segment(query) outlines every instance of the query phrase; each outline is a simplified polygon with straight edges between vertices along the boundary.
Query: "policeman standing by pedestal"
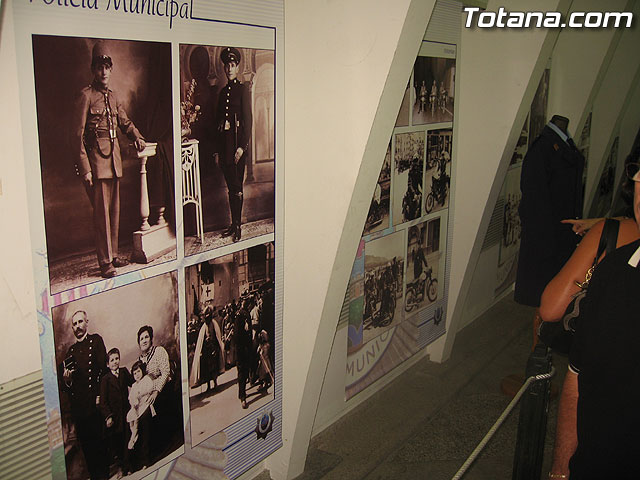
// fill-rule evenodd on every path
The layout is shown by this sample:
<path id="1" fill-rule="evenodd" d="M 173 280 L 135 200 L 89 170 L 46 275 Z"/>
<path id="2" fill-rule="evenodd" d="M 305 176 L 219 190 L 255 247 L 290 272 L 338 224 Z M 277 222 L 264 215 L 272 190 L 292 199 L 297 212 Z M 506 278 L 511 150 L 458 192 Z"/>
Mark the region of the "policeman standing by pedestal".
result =
<path id="1" fill-rule="evenodd" d="M 77 175 L 81 177 L 93 209 L 93 218 L 96 249 L 102 277 L 109 278 L 117 274 L 115 267 L 121 267 L 129 264 L 126 259 L 118 257 L 118 243 L 120 208 L 119 189 L 119 181 L 122 176 L 122 163 L 119 143 L 116 132 L 117 126 L 134 143 L 137 150 L 142 151 L 145 147 L 145 142 L 141 134 L 128 117 L 117 95 L 109 86 L 113 65 L 111 57 L 103 41 L 99 41 L 93 46 L 91 69 L 94 78 L 91 84 L 82 90 L 79 98 L 77 114 L 77 122 L 74 127 L 74 138 L 79 157 L 75 166 Z"/>
<path id="2" fill-rule="evenodd" d="M 220 91 L 216 115 L 217 129 L 220 134 L 220 164 L 227 184 L 231 221 L 230 226 L 223 232 L 223 236 L 232 236 L 235 243 L 241 239 L 241 222 L 243 199 L 243 187 L 246 159 L 251 135 L 252 119 L 250 87 L 237 79 L 241 57 L 240 51 L 233 47 L 227 47 L 222 50 L 220 56 L 228 82 L 226 86 Z"/>

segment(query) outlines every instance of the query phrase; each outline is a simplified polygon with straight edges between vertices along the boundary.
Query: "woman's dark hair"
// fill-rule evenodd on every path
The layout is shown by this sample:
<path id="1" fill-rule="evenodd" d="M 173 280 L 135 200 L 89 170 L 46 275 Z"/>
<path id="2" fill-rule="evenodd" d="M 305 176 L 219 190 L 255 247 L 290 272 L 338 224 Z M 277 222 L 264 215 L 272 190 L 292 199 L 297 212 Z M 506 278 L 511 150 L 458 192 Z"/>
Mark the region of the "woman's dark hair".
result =
<path id="1" fill-rule="evenodd" d="M 140 369 L 142 373 L 143 376 L 146 375 L 146 367 L 145 363 L 140 360 L 136 360 L 138 361 L 135 361 L 131 368 L 131 375 L 133 375 L 133 373 L 136 369 Z"/>
<path id="2" fill-rule="evenodd" d="M 153 341 L 153 329 L 150 325 L 145 325 L 139 329 L 137 334 L 138 344 L 140 343 L 140 337 L 142 333 L 146 331 L 149 335 L 151 341 Z"/>
<path id="3" fill-rule="evenodd" d="M 628 208 L 629 212 L 633 211 L 632 207 L 634 194 L 634 181 L 629 178 L 625 173 L 621 188 L 621 196 Z M 624 165 L 626 171 L 627 164 L 640 162 L 640 130 L 639 130 L 634 141 L 631 151 L 625 160 Z M 633 217 L 633 213 L 629 216 Z"/>

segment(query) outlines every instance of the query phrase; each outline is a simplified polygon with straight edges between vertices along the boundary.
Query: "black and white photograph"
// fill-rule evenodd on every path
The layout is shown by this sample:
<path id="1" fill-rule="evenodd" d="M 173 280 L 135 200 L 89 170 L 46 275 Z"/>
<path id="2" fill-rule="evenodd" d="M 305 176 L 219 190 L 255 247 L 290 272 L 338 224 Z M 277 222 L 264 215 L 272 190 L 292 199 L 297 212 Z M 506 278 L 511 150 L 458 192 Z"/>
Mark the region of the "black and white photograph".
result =
<path id="1" fill-rule="evenodd" d="M 396 225 L 419 218 L 422 214 L 425 143 L 425 131 L 420 131 L 395 134 L 393 190 L 393 224 Z"/>
<path id="2" fill-rule="evenodd" d="M 72 480 L 123 478 L 140 479 L 183 453 L 184 439 L 178 309 L 177 273 L 171 272 L 66 303 L 52 309 L 56 363 L 58 374 L 59 395 L 67 479 Z"/>
<path id="3" fill-rule="evenodd" d="M 618 155 L 619 136 L 616 136 L 611 145 L 596 189 L 588 218 L 594 218 L 605 217 L 610 215 L 613 199 L 613 193 Z"/>
<path id="4" fill-rule="evenodd" d="M 365 272 L 364 287 L 363 332 L 363 343 L 366 343 L 390 328 L 394 327 L 404 320 L 404 313 L 402 305 L 402 294 L 404 263 L 404 231 L 399 231 L 369 242 L 365 243 L 365 253 L 364 268 Z"/>
<path id="5" fill-rule="evenodd" d="M 410 82 L 408 82 L 405 91 L 399 111 L 397 117 L 395 126 L 398 127 L 409 126 L 409 117 L 411 109 L 410 106 Z"/>
<path id="6" fill-rule="evenodd" d="M 514 152 L 510 161 L 510 167 L 521 165 L 528 148 L 529 126 L 529 116 L 528 114 L 522 126 L 521 132 L 516 145 Z"/>
<path id="7" fill-rule="evenodd" d="M 412 125 L 420 125 L 453 121 L 454 104 L 455 66 L 455 58 L 447 58 L 419 56 L 415 60 L 413 76 L 413 94 Z"/>
<path id="8" fill-rule="evenodd" d="M 453 138 L 452 129 L 445 129 L 441 130 L 432 130 L 427 132 L 427 157 L 424 193 L 425 191 L 425 213 L 429 214 L 447 207 L 449 202 L 451 169 L 452 140 Z"/>
<path id="9" fill-rule="evenodd" d="M 407 235 L 407 258 L 405 278 L 406 281 L 404 307 L 406 313 L 417 312 L 437 300 L 439 291 L 438 280 L 440 257 L 440 217 L 409 227 Z"/>
<path id="10" fill-rule="evenodd" d="M 258 236 L 274 232 L 275 196 L 275 55 L 273 50 L 262 50 L 228 46 L 187 45 L 183 43 L 180 47 L 182 201 L 184 216 L 185 256 L 191 255 Z"/>
<path id="11" fill-rule="evenodd" d="M 367 216 L 363 233 L 365 235 L 382 230 L 389 227 L 390 207 L 391 167 L 391 143 L 389 143 L 385 155 L 382 166 Z"/>
<path id="12" fill-rule="evenodd" d="M 189 396 L 192 445 L 196 445 L 242 418 L 249 413 L 264 407 L 274 398 L 275 379 L 275 311 L 274 300 L 275 246 L 270 242 L 200 263 L 186 269 L 185 282 L 187 309 L 187 353 L 189 376 Z"/>
<path id="13" fill-rule="evenodd" d="M 500 243 L 496 279 L 496 287 L 495 291 L 496 295 L 501 293 L 515 281 L 517 270 L 518 253 L 520 248 L 521 224 L 519 212 L 519 208 L 522 195 L 520 188 L 521 166 L 517 166 L 508 170 L 500 194 L 498 201 L 503 203 L 503 209 L 502 234 Z"/>
<path id="14" fill-rule="evenodd" d="M 502 236 L 499 260 L 499 265 L 503 264 L 505 260 L 516 256 L 519 249 L 521 233 L 521 225 L 519 213 L 519 209 L 522 193 L 520 190 L 520 169 L 510 169 L 506 175 L 501 194 L 504 202 L 502 229 Z"/>
<path id="15" fill-rule="evenodd" d="M 530 119 L 529 134 L 529 148 L 535 140 L 541 133 L 546 123 L 547 113 L 547 108 L 550 73 L 550 69 L 546 68 L 542 75 L 532 102 L 529 118 Z"/>
<path id="16" fill-rule="evenodd" d="M 53 294 L 176 258 L 171 65 L 171 48 L 170 43 L 33 35 L 32 40 L 40 163 L 50 287 Z"/>

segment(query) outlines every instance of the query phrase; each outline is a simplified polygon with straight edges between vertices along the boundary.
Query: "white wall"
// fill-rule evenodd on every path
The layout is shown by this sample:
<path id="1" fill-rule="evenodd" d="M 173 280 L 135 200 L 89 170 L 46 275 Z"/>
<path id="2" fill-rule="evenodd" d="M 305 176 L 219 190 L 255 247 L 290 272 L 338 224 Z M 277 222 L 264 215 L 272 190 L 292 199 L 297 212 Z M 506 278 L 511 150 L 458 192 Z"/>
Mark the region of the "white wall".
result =
<path id="1" fill-rule="evenodd" d="M 37 329 L 29 228 L 28 218 L 25 173 L 23 162 L 23 145 L 18 97 L 18 86 L 12 4 L 6 1 L 1 4 L 2 14 L 0 33 L 0 103 L 2 110 L 0 117 L 0 142 L 3 146 L 0 164 L 0 220 L 2 227 L 0 238 L 0 318 L 2 334 L 2 345 L 0 349 L 0 384 L 33 372 L 41 368 L 40 354 Z"/>

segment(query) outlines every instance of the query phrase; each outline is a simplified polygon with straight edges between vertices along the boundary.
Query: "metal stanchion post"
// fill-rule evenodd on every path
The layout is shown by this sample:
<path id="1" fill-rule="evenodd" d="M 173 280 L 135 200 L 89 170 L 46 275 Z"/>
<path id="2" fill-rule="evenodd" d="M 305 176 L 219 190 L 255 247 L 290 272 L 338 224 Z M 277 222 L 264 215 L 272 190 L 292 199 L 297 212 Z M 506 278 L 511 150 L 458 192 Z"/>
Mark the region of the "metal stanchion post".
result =
<path id="1" fill-rule="evenodd" d="M 551 386 L 551 379 L 532 383 L 523 397 L 520 410 L 512 480 L 539 480 L 541 473 Z M 552 361 L 549 349 L 544 345 L 539 343 L 529 357 L 526 368 L 525 378 L 550 372 L 552 368 Z"/>

